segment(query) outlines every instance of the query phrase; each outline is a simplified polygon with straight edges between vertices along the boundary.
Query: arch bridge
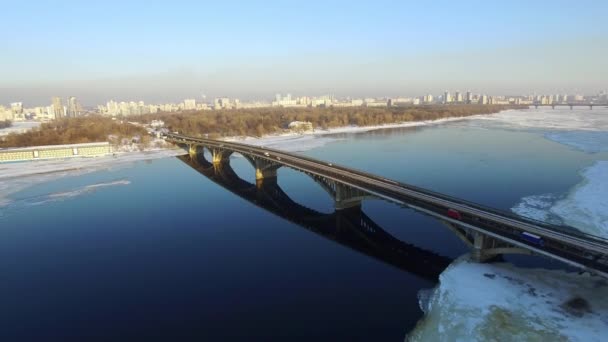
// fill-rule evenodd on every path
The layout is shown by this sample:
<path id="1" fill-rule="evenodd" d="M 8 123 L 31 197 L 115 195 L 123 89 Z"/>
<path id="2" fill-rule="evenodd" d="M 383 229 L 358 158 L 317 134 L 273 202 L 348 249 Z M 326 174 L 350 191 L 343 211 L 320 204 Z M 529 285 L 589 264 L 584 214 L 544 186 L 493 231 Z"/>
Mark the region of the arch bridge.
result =
<path id="1" fill-rule="evenodd" d="M 432 282 L 436 282 L 440 274 L 453 260 L 435 253 L 404 242 L 394 237 L 373 221 L 358 207 L 352 207 L 341 210 L 336 210 L 332 213 L 322 213 L 304 206 L 291 199 L 276 182 L 276 178 L 268 178 L 263 181 L 259 180 L 254 184 L 240 178 L 234 171 L 229 163 L 209 163 L 202 154 L 191 157 L 180 155 L 179 159 L 215 183 L 247 201 L 273 214 L 298 225 L 321 236 L 366 255 Z"/>
<path id="2" fill-rule="evenodd" d="M 583 233 L 572 227 L 553 225 L 518 216 L 512 213 L 491 208 L 361 171 L 293 153 L 240 143 L 193 137 L 177 134 L 166 134 L 165 139 L 187 149 L 192 160 L 204 160 L 204 148 L 210 152 L 212 158 L 208 165 L 224 166 L 229 164 L 230 155 L 235 152 L 242 155 L 255 167 L 256 181 L 260 187 L 266 182 L 276 184 L 277 168 L 288 167 L 306 174 L 321 186 L 334 200 L 336 211 L 360 208 L 361 201 L 371 198 L 377 198 L 410 208 L 438 219 L 469 246 L 473 260 L 482 262 L 502 254 L 535 254 L 551 258 L 592 273 L 608 278 L 608 240 Z"/>

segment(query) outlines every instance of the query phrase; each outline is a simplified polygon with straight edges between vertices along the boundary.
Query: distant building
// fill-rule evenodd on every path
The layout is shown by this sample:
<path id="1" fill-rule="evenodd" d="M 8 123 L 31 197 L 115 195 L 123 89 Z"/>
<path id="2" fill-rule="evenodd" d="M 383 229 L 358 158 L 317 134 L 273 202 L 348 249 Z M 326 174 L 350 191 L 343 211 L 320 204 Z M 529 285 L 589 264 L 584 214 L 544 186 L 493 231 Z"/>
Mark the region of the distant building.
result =
<path id="1" fill-rule="evenodd" d="M 79 106 L 76 97 L 72 96 L 68 98 L 67 111 L 67 116 L 73 118 L 79 116 Z"/>
<path id="2" fill-rule="evenodd" d="M 54 97 L 53 96 L 52 101 L 53 112 L 55 119 L 59 119 L 65 116 L 64 114 L 64 110 L 62 102 L 62 99 L 59 97 Z"/>
<path id="3" fill-rule="evenodd" d="M 152 120 L 150 124 L 151 127 L 154 128 L 160 128 L 164 127 L 164 121 L 160 120 Z"/>
<path id="4" fill-rule="evenodd" d="M 289 123 L 288 128 L 292 131 L 300 133 L 304 133 L 313 132 L 313 124 L 310 122 L 296 121 L 292 121 L 294 122 Z"/>
<path id="5" fill-rule="evenodd" d="M 194 99 L 187 99 L 185 100 L 184 101 L 184 109 L 187 110 L 194 110 L 197 108 L 196 104 L 196 100 Z"/>
<path id="6" fill-rule="evenodd" d="M 14 116 L 12 110 L 3 106 L 0 106 L 0 121 L 10 120 L 10 121 L 14 120 Z"/>
<path id="7" fill-rule="evenodd" d="M 465 101 L 467 104 L 471 104 L 473 101 L 473 99 L 471 91 L 467 91 L 466 94 Z"/>
<path id="8" fill-rule="evenodd" d="M 463 102 L 463 98 L 462 94 L 458 91 L 455 93 L 455 97 L 454 101 L 458 103 L 462 103 Z"/>
<path id="9" fill-rule="evenodd" d="M 452 102 L 452 99 L 450 94 L 449 91 L 446 90 L 444 93 L 443 102 L 446 104 Z"/>

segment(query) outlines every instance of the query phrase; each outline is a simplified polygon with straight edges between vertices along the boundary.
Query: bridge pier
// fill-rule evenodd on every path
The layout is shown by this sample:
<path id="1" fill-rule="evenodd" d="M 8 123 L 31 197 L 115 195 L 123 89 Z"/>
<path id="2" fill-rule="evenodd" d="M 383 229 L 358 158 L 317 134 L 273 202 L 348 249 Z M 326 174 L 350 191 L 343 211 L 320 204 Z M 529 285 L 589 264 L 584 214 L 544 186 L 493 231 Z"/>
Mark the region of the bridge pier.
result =
<path id="1" fill-rule="evenodd" d="M 233 153 L 230 151 L 217 148 L 212 148 L 210 149 L 212 156 L 212 162 L 213 164 L 217 164 L 228 161 L 230 156 Z"/>
<path id="2" fill-rule="evenodd" d="M 370 195 L 358 189 L 321 177 L 313 177 L 313 178 L 334 200 L 334 209 L 339 210 L 360 207 L 362 200 Z"/>
<path id="3" fill-rule="evenodd" d="M 276 179 L 277 175 L 277 171 L 281 166 L 281 164 L 275 162 L 260 158 L 247 155 L 243 156 L 248 160 L 255 170 L 255 174 L 256 182 L 260 181 L 264 179 Z"/>
<path id="4" fill-rule="evenodd" d="M 254 160 L 254 164 L 256 176 L 256 181 L 259 180 L 271 178 L 275 178 L 276 180 L 277 175 L 277 171 L 281 166 L 280 164 L 271 162 L 263 159 L 256 158 Z"/>
<path id="5" fill-rule="evenodd" d="M 198 154 L 202 153 L 204 152 L 204 148 L 202 146 L 194 144 L 190 144 L 189 146 L 188 144 L 188 153 L 191 158 L 196 158 Z"/>

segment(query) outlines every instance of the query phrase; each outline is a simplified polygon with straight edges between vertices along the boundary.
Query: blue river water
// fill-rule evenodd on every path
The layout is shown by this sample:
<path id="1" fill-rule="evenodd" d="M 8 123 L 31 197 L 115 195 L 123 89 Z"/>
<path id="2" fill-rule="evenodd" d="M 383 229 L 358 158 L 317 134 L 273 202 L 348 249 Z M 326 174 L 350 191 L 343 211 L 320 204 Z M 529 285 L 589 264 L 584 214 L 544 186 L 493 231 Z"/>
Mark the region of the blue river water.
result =
<path id="1" fill-rule="evenodd" d="M 168 158 L 42 183 L 11 195 L 12 204 L 0 208 L 0 295 L 2 299 L 0 340 L 87 340 L 145 339 L 178 340 L 358 340 L 401 341 L 423 316 L 418 303 L 418 291 L 435 286 L 436 281 L 370 256 L 271 213 L 220 186 L 177 158 Z M 431 126 L 371 131 L 366 133 L 336 135 L 333 143 L 302 153 L 508 211 L 525 196 L 548 193 L 564 193 L 581 181 L 580 170 L 607 156 L 603 153 L 590 154 L 547 139 L 544 132 L 496 128 L 484 129 L 457 122 Z M 364 201 L 362 211 L 387 233 L 404 242 L 453 260 L 468 250 L 447 228 L 428 216 L 378 200 Z M 334 206 L 329 196 L 308 176 L 283 167 L 279 172 L 278 185 L 294 201 L 322 213 L 332 214 Z M 254 184 L 254 171 L 245 159 L 234 155 L 229 163 L 239 177 Z M 520 266 L 564 267 L 544 259 L 529 257 L 505 257 Z"/>

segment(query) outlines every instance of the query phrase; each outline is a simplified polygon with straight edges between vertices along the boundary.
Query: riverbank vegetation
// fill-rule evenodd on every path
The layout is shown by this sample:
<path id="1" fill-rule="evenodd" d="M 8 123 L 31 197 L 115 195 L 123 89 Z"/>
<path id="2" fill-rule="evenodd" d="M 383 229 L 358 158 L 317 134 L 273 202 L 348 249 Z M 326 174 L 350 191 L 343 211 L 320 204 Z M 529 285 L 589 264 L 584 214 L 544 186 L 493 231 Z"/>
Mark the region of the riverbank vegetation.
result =
<path id="1" fill-rule="evenodd" d="M 324 129 L 355 125 L 360 126 L 368 126 L 439 119 L 451 117 L 462 117 L 474 115 L 495 113 L 507 109 L 520 107 L 503 105 L 435 105 L 431 106 L 418 106 L 373 108 L 369 107 L 329 108 L 265 108 L 191 112 L 185 113 L 166 113 L 148 114 L 129 118 L 129 120 L 148 123 L 154 120 L 162 120 L 171 131 L 178 131 L 183 134 L 197 136 L 208 134 L 213 137 L 230 136 L 259 136 L 283 131 L 291 121 L 307 121 L 312 123 L 314 127 Z"/>
<path id="2" fill-rule="evenodd" d="M 135 136 L 139 142 L 145 143 L 149 138 L 147 132 L 144 128 L 130 124 L 124 121 L 114 120 L 110 118 L 97 116 L 92 117 L 72 118 L 63 119 L 41 124 L 40 126 L 24 133 L 13 133 L 0 138 L 0 147 L 4 148 L 62 144 L 66 144 L 96 142 L 109 141 L 114 144 L 120 144 L 126 141 L 131 142 Z"/>
<path id="3" fill-rule="evenodd" d="M 183 134 L 195 136 L 207 135 L 214 138 L 230 136 L 260 136 L 287 131 L 288 124 L 294 121 L 310 121 L 315 129 L 324 129 L 348 126 L 368 126 L 410 122 L 495 113 L 502 110 L 522 107 L 502 105 L 434 105 L 423 106 L 371 108 L 367 107 L 333 108 L 264 108 L 191 112 L 183 113 L 164 113 L 150 114 L 128 117 L 129 121 L 144 124 L 149 123 L 153 120 L 162 120 L 170 131 L 178 131 Z M 0 148 L 108 141 L 115 145 L 131 144 L 134 140 L 140 146 L 147 146 L 151 138 L 143 127 L 126 121 L 99 116 L 89 116 L 78 118 L 67 118 L 46 123 L 25 133 L 13 133 L 0 138 Z"/>
<path id="4" fill-rule="evenodd" d="M 7 128 L 12 126 L 12 122 L 9 120 L 0 120 L 0 129 Z"/>

